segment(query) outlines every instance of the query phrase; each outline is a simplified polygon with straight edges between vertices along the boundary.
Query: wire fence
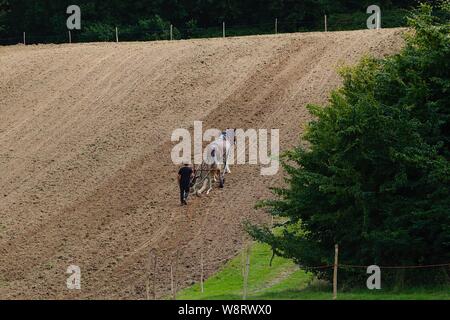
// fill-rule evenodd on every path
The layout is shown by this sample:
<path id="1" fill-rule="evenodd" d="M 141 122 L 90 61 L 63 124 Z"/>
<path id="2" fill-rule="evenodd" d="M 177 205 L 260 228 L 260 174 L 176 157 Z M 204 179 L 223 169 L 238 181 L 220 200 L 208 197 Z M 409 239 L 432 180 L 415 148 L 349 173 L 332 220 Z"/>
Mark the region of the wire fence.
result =
<path id="1" fill-rule="evenodd" d="M 348 17 L 336 14 L 338 15 L 324 15 L 322 19 L 313 20 L 287 21 L 276 19 L 272 21 L 263 23 L 242 23 L 236 22 L 228 24 L 227 22 L 220 23 L 216 26 L 204 27 L 179 27 L 168 24 L 152 29 L 147 29 L 138 25 L 134 26 L 119 27 L 103 27 L 100 29 L 95 29 L 88 27 L 81 30 L 61 30 L 61 32 L 51 34 L 41 33 L 31 30 L 25 30 L 9 37 L 0 38 L 0 45 L 31 44 L 59 44 L 68 43 L 142 41 L 169 40 L 179 40 L 203 38 L 234 37 L 238 36 L 261 35 L 304 32 L 327 31 L 358 30 L 367 28 L 366 23 L 367 15 L 362 15 L 357 19 L 352 19 Z M 394 19 L 391 21 L 387 19 L 383 22 L 382 27 L 402 27 L 406 26 L 406 19 Z"/>
<path id="2" fill-rule="evenodd" d="M 444 263 L 446 264 L 441 264 L 423 265 L 403 266 L 377 266 L 381 269 L 429 269 L 445 267 L 450 267 L 450 263 Z M 370 267 L 369 265 L 355 265 L 339 264 L 339 267 L 345 268 L 362 269 L 366 269 Z"/>
<path id="3" fill-rule="evenodd" d="M 381 269 L 398 269 L 396 270 L 402 269 L 406 270 L 407 269 L 426 269 L 441 268 L 450 267 L 450 263 L 447 263 L 443 264 L 422 265 L 406 266 L 377 266 Z M 338 264 L 339 268 L 352 269 L 366 269 L 372 266 L 370 265 L 358 265 L 342 264 Z M 316 270 L 333 268 L 335 266 L 333 265 L 311 266 L 305 266 L 301 265 L 300 268 L 307 270 Z"/>
<path id="4" fill-rule="evenodd" d="M 146 277 L 146 295 L 147 299 L 157 299 L 160 293 L 156 288 L 156 284 L 161 278 L 170 283 L 170 295 L 163 294 L 163 296 L 176 300 L 179 289 L 182 285 L 183 278 L 185 278 L 187 274 L 180 274 L 181 269 L 185 270 L 189 270 L 190 280 L 194 280 L 198 285 L 201 293 L 207 296 L 208 292 L 208 288 L 205 269 L 215 269 L 219 265 L 223 265 L 233 260 L 233 257 L 222 259 L 207 260 L 202 249 L 200 259 L 195 263 L 197 267 L 185 269 L 180 261 L 178 249 L 175 255 L 177 257 L 163 264 L 158 257 L 158 253 L 153 249 L 149 253 L 148 267 Z M 337 297 L 338 289 L 337 285 L 338 281 L 338 277 L 354 284 L 364 284 L 369 275 L 366 270 L 374 265 L 353 265 L 338 262 L 337 256 L 334 264 L 327 264 L 315 266 L 298 265 L 299 269 L 309 272 L 314 271 L 321 273 L 334 273 L 333 280 L 333 293 L 335 299 Z M 450 263 L 445 263 L 441 264 L 419 265 L 391 266 L 375 265 L 381 270 L 385 270 L 382 276 L 384 283 L 391 282 L 399 282 L 399 274 L 405 277 L 405 273 L 397 272 L 400 270 L 413 270 L 428 271 L 439 268 L 450 277 Z M 242 299 L 245 300 L 250 292 L 251 283 L 250 278 L 253 262 L 250 258 L 251 254 L 251 243 L 247 243 L 244 247 L 241 256 L 240 268 L 234 271 L 241 273 L 242 279 Z M 423 273 L 418 273 L 421 279 L 428 277 Z M 272 264 L 268 261 L 267 269 Z M 257 268 L 261 270 L 260 264 Z M 226 272 L 230 275 L 230 270 Z M 349 277 L 354 277 L 349 281 Z M 349 269 L 353 272 L 348 273 Z"/>

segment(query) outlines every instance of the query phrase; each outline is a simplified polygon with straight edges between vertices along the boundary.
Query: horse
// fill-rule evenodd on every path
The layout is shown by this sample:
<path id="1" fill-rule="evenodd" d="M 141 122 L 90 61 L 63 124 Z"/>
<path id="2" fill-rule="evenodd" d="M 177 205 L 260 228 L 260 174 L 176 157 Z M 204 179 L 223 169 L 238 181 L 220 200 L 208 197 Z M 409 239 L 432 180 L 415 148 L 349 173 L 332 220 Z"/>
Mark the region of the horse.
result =
<path id="1" fill-rule="evenodd" d="M 203 164 L 196 169 L 192 185 L 192 192 L 199 197 L 205 190 L 208 195 L 211 191 L 214 183 L 219 182 L 220 188 L 224 188 L 225 178 L 225 174 L 231 173 L 230 166 L 230 157 L 232 149 L 235 143 L 235 129 L 229 129 L 223 132 L 216 140 L 207 146 L 205 150 L 206 156 Z"/>
<path id="2" fill-rule="evenodd" d="M 206 147 L 206 163 L 214 168 L 215 167 L 221 170 L 223 169 L 224 173 L 228 174 L 231 173 L 230 166 L 230 158 L 233 147 L 235 143 L 235 129 L 227 129 L 213 142 Z"/>
<path id="3" fill-rule="evenodd" d="M 204 181 L 197 186 L 201 188 L 197 190 L 196 189 L 195 185 L 194 188 L 194 193 L 199 197 L 206 191 L 207 196 L 211 192 L 213 188 L 213 184 L 215 179 L 215 174 L 213 171 L 209 171 L 206 176 L 203 180 Z"/>
<path id="4" fill-rule="evenodd" d="M 194 195 L 200 196 L 208 187 L 207 194 L 209 194 L 213 187 L 213 183 L 215 172 L 211 170 L 210 166 L 203 162 L 201 165 L 194 168 L 194 177 L 191 183 L 191 193 L 196 194 Z"/>

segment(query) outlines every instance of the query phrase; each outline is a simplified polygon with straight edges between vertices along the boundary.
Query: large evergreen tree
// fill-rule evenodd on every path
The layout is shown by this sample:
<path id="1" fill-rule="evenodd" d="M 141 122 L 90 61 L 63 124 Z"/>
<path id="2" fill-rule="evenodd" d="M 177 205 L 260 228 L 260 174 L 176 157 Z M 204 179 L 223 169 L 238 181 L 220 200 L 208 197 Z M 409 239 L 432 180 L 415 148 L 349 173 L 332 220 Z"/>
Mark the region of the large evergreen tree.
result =
<path id="1" fill-rule="evenodd" d="M 332 94 L 329 104 L 325 107 L 313 106 L 309 107 L 316 120 L 311 122 L 304 138 L 309 144 L 308 148 L 299 147 L 286 154 L 284 166 L 288 176 L 286 188 L 274 189 L 276 199 L 263 202 L 270 213 L 286 222 L 274 231 L 266 227 L 250 226 L 249 231 L 254 238 L 271 245 L 276 254 L 292 259 L 304 267 L 333 264 L 335 243 L 340 245 L 340 259 L 343 264 L 393 266 L 442 264 L 450 262 L 450 130 L 449 126 L 450 106 L 450 25 L 448 20 L 437 22 L 430 5 L 422 5 L 409 21 L 413 30 L 406 38 L 406 46 L 400 54 L 381 60 L 366 58 L 355 67 L 346 68 L 342 73 L 344 86 Z M 402 270 L 384 273 L 388 277 L 394 276 L 415 283 L 448 279 L 450 268 L 437 268 L 420 271 Z M 352 279 L 363 285 L 358 276 L 366 277 L 365 273 L 349 269 L 340 274 L 341 284 L 350 283 Z M 321 270 L 311 270 L 319 277 L 330 279 L 332 273 Z M 450 13 L 447 1 L 443 6 L 445 11 Z"/>

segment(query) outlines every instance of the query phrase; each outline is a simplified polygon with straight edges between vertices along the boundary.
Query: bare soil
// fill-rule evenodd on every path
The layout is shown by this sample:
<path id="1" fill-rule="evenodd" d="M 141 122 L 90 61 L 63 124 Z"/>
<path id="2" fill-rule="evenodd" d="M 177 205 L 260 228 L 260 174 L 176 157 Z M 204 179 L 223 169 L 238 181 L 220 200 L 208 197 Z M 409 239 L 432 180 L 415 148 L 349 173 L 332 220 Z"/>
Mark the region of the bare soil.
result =
<path id="1" fill-rule="evenodd" d="M 133 43 L 105 43 L 0 47 L 0 299 L 146 299 L 147 286 L 152 297 L 154 278 L 158 298 L 170 295 L 170 267 L 172 263 L 175 284 L 178 289 L 199 281 L 201 251 L 204 256 L 206 275 L 210 275 L 241 249 L 247 238 L 241 224 L 246 220 L 265 224 L 270 220 L 263 212 L 253 209 L 256 201 L 271 196 L 268 187 L 282 184 L 282 177 L 261 177 L 257 166 L 234 166 L 223 190 L 216 189 L 208 196 L 192 200 L 188 208 L 179 207 L 175 168 L 170 159 L 172 130 L 179 128 L 192 128 L 194 120 L 204 121 L 204 128 L 279 128 L 282 151 L 294 146 L 310 117 L 305 107 L 309 103 L 325 103 L 331 91 L 341 83 L 336 71 L 339 65 L 355 63 L 364 53 L 380 57 L 397 52 L 403 44 L 401 35 L 405 30 L 388 29 L 376 31 L 317 33 L 168 42 Z M 82 291 L 71 291 L 66 288 L 67 266 L 80 265 L 82 273 Z"/>

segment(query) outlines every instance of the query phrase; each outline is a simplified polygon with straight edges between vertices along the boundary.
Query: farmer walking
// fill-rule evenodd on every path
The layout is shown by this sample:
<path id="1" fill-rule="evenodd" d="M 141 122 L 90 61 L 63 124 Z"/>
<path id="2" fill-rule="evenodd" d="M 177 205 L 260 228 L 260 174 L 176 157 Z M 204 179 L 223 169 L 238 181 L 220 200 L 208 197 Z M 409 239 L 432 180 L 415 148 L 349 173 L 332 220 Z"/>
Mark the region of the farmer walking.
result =
<path id="1" fill-rule="evenodd" d="M 180 189 L 180 197 L 181 205 L 187 205 L 187 199 L 189 195 L 191 179 L 193 178 L 193 170 L 188 163 L 185 163 L 178 173 L 178 181 Z"/>

